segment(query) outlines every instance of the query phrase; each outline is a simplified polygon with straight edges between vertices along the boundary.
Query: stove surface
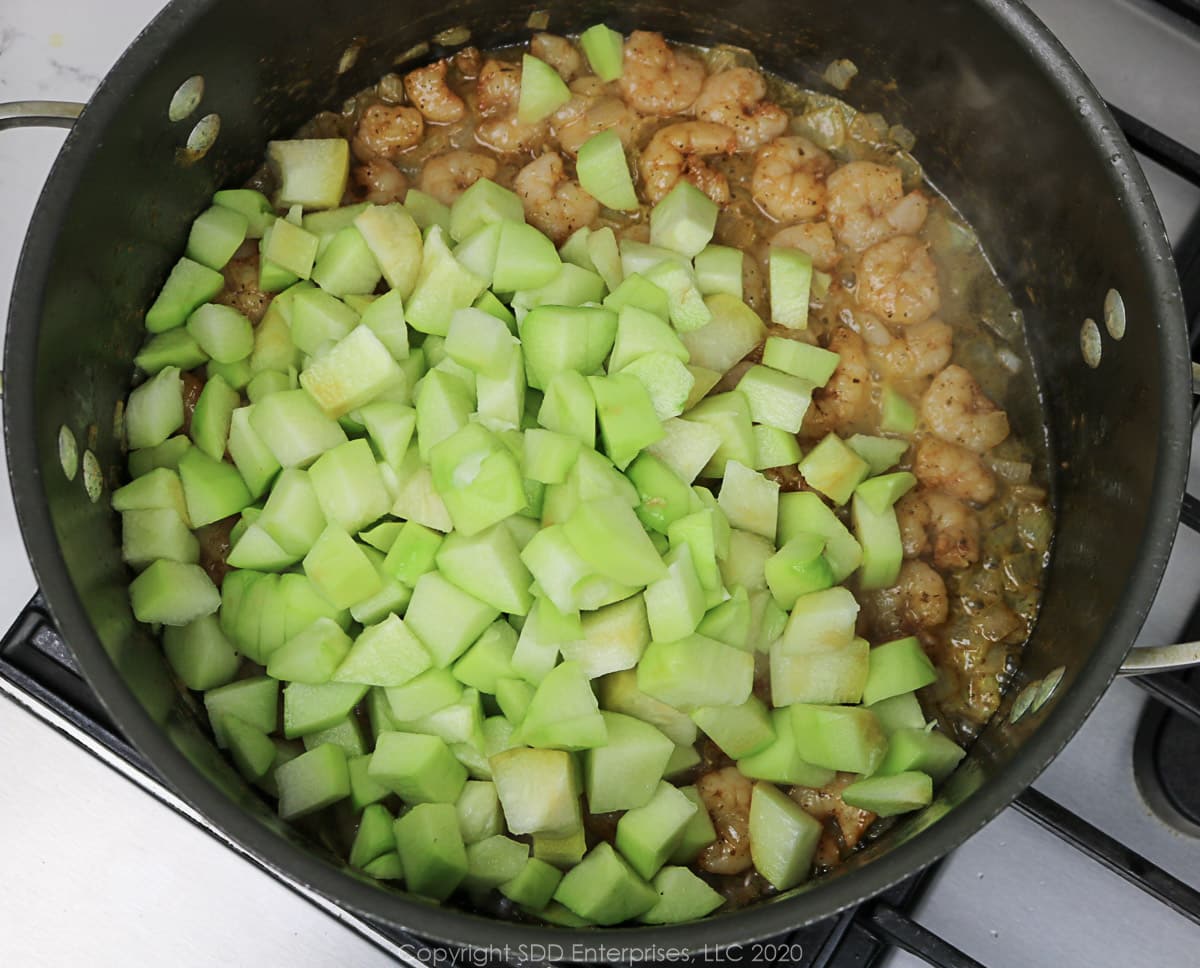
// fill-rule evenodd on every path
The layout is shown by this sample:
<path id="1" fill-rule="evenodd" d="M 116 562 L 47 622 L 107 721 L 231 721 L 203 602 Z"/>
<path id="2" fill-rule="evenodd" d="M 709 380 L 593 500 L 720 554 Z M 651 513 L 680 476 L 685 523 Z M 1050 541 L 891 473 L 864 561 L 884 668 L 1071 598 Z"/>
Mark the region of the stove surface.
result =
<path id="1" fill-rule="evenodd" d="M 0 701 L 0 765 L 20 782 L 0 784 L 0 903 L 7 931 L 0 932 L 0 964 L 42 966 L 151 964 L 168 958 L 173 965 L 391 965 L 433 956 L 417 943 L 394 946 L 341 925 L 336 908 L 318 908 L 222 844 L 181 803 L 168 810 L 131 777 L 81 748 L 64 720 L 56 732 L 18 703 Z M 916 911 L 919 921 L 987 966 L 1059 965 L 1063 968 L 1197 963 L 1200 927 L 1125 882 L 1015 810 L 1009 809 L 939 866 Z M 1031 0 L 1030 5 L 1062 39 L 1109 100 L 1200 151 L 1200 31 L 1149 0 Z M 1200 837 L 1170 829 L 1148 806 L 1135 783 L 1132 750 L 1147 698 L 1135 683 L 1118 681 L 1076 738 L 1035 787 L 1186 882 L 1200 889 Z M 127 44 L 160 7 L 160 0 L 120 0 L 96 17 L 94 0 L 7 0 L 0 8 L 0 100 L 47 98 L 85 100 Z M 9 231 L 0 234 L 0 316 L 5 313 L 22 237 L 63 133 L 25 130 L 0 134 L 0 203 Z M 1141 637 L 1145 644 L 1175 641 L 1200 592 L 1200 536 L 1181 530 L 1162 590 Z M 35 590 L 4 478 L 0 487 L 0 629 L 16 617 Z M 1174 241 L 1195 225 L 1200 191 L 1150 162 L 1147 171 Z M 883 961 L 892 968 L 925 964 L 898 949 Z M 1200 494 L 1200 462 L 1194 445 L 1190 491 Z"/>

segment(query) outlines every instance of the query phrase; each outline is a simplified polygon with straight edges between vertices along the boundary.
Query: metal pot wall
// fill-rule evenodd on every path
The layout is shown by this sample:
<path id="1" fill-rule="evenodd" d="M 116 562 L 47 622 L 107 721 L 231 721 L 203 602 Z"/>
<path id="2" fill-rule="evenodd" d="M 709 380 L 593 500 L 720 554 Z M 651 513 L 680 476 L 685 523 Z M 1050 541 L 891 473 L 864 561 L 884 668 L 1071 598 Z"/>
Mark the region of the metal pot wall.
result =
<path id="1" fill-rule="evenodd" d="M 153 637 L 129 613 L 116 514 L 63 474 L 57 453 L 60 428 L 66 426 L 95 453 L 108 490 L 119 482 L 123 460 L 113 430 L 115 408 L 129 391 L 144 310 L 184 245 L 188 226 L 216 188 L 238 183 L 256 166 L 266 144 L 390 70 L 398 55 L 451 27 L 466 25 L 481 48 L 518 42 L 534 9 L 549 10 L 551 30 L 572 33 L 602 18 L 618 29 L 655 28 L 678 40 L 750 47 L 767 69 L 820 89 L 819 69 L 836 57 L 850 57 L 860 68 L 850 100 L 914 131 L 928 176 L 972 221 L 1026 316 L 1045 398 L 1059 524 L 1041 618 L 1014 682 L 1045 682 L 1045 703 L 1017 718 L 1008 700 L 929 808 L 908 817 L 830 876 L 747 909 L 686 926 L 606 930 L 605 943 L 697 948 L 777 934 L 878 892 L 956 846 L 1020 793 L 1071 737 L 1116 673 L 1148 611 L 1173 539 L 1186 471 L 1189 434 L 1188 351 L 1178 286 L 1163 229 L 1140 168 L 1097 94 L 1053 38 L 1022 6 L 1009 0 L 745 1 L 726 11 L 704 3 L 639 0 L 627 4 L 465 0 L 427 7 L 348 0 L 177 0 L 140 36 L 102 84 L 62 148 L 29 233 L 13 293 L 5 367 L 5 430 L 18 513 L 37 576 L 62 632 L 114 720 L 172 787 L 253 855 L 354 910 L 427 936 L 469 944 L 566 943 L 579 933 L 492 920 L 379 888 L 282 823 L 214 748 L 193 700 L 177 691 Z M 1099 313 L 1110 287 L 1122 294 L 1129 327 L 1123 342 L 1105 341 L 1098 368 L 1086 366 L 1080 348 L 1080 322 Z M 169 121 L 168 106 L 182 80 L 198 73 L 206 80 L 202 106 L 187 121 Z M 197 118 L 217 114 L 220 133 L 202 159 L 181 151 Z M 351 68 L 337 72 L 350 43 L 361 47 Z"/>

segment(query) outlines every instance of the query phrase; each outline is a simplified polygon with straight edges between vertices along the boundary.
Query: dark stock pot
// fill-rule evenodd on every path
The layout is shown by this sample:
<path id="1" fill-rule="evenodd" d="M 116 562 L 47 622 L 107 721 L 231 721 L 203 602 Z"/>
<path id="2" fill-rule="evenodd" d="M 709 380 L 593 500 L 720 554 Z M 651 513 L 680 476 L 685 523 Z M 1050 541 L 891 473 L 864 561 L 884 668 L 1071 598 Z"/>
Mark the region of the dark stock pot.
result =
<path id="1" fill-rule="evenodd" d="M 1175 534 L 1187 469 L 1190 433 L 1189 358 L 1181 297 L 1164 229 L 1138 163 L 1098 94 L 1050 33 L 1021 4 L 1007 0 L 745 0 L 739 3 L 455 0 L 429 6 L 356 0 L 174 0 L 132 44 L 73 125 L 46 185 L 26 240 L 12 297 L 5 362 L 4 421 L 13 490 L 26 546 L 54 617 L 100 699 L 128 738 L 175 791 L 254 857 L 345 907 L 424 936 L 473 946 L 564 945 L 594 937 L 607 945 L 696 949 L 776 935 L 872 896 L 956 847 L 1022 792 L 1074 734 L 1120 668 L 1154 597 Z M 191 221 L 217 188 L 239 183 L 257 166 L 269 138 L 283 136 L 391 69 L 398 55 L 426 42 L 433 57 L 447 28 L 467 26 L 474 44 L 486 48 L 527 39 L 526 20 L 537 9 L 548 9 L 550 30 L 573 33 L 601 19 L 624 32 L 640 27 L 699 44 L 723 42 L 752 49 L 764 67 L 809 87 L 826 88 L 818 72 L 834 58 L 849 57 L 861 69 L 847 98 L 913 130 L 927 175 L 969 218 L 1026 318 L 1046 406 L 1058 526 L 1040 619 L 1003 705 L 930 807 L 909 816 L 829 876 L 748 908 L 680 926 L 607 929 L 601 935 L 497 920 L 434 904 L 370 882 L 281 822 L 214 747 L 195 703 L 177 690 L 150 630 L 133 621 L 117 520 L 106 500 L 124 462 L 113 428 L 115 407 L 129 392 L 144 310 L 183 247 Z M 57 440 L 64 425 L 91 446 L 106 484 L 97 502 L 61 471 Z M 77 105 L 0 105 L 0 127 L 31 122 L 71 126 Z M 1128 331 L 1121 342 L 1096 332 L 1081 345 L 1081 322 L 1101 317 L 1110 288 L 1122 299 Z M 193 74 L 205 79 L 201 106 L 186 120 L 171 121 L 173 94 Z M 1139 650 L 1138 667 L 1161 666 L 1179 658 L 1168 650 Z"/>

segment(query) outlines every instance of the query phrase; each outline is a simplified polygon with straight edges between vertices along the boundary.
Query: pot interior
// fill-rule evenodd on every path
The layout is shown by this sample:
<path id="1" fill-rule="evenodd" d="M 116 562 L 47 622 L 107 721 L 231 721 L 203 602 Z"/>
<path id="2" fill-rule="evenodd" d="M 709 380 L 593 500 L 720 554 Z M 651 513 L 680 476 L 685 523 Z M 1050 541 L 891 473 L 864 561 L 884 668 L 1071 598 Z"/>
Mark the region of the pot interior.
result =
<path id="1" fill-rule="evenodd" d="M 1026 16 L 1000 1 L 912 0 L 865 2 L 745 0 L 729 10 L 703 3 L 520 3 L 459 0 L 428 7 L 397 3 L 198 0 L 170 6 L 111 74 L 61 155 L 31 233 L 12 306 L 6 392 L 10 458 L 27 544 L 64 634 L 115 717 L 174 784 L 206 799 L 202 807 L 226 826 L 240 810 L 258 818 L 252 849 L 287 867 L 300 854 L 279 848 L 282 837 L 340 868 L 334 857 L 283 824 L 214 749 L 190 699 L 176 688 L 152 636 L 131 619 L 117 518 L 106 502 L 122 479 L 124 459 L 114 434 L 114 413 L 128 392 L 145 309 L 183 247 L 189 224 L 217 188 L 236 185 L 256 167 L 267 142 L 375 80 L 418 44 L 429 43 L 427 58 L 444 52 L 431 38 L 448 27 L 468 26 L 472 43 L 486 48 L 525 40 L 530 13 L 545 9 L 554 32 L 575 32 L 601 19 L 621 30 L 652 28 L 680 41 L 749 47 L 767 70 L 827 92 L 819 74 L 833 58 L 848 57 L 861 69 L 845 99 L 911 129 L 928 176 L 970 220 L 1023 312 L 1037 360 L 1053 457 L 1057 534 L 1041 616 L 1003 706 L 931 807 L 907 818 L 831 877 L 799 891 L 786 923 L 823 915 L 932 859 L 1006 803 L 1064 743 L 1103 689 L 1145 614 L 1170 542 L 1186 399 L 1175 407 L 1166 395 L 1183 369 L 1182 321 L 1156 211 L 1119 135 L 1096 125 L 1097 102 L 1063 61 L 1047 67 L 1034 52 L 1054 51 Z M 1129 331 L 1120 344 L 1105 337 L 1100 368 L 1086 367 L 1079 348 L 1084 317 L 1101 318 L 1110 287 L 1123 296 Z M 93 504 L 79 477 L 67 481 L 59 464 L 58 439 L 64 425 L 98 458 L 105 491 Z M 211 112 L 221 119 L 215 144 L 200 160 L 185 164 L 179 153 L 196 121 Z M 192 74 L 204 76 L 204 98 L 189 119 L 171 122 L 167 110 L 177 86 Z M 1012 723 L 1013 696 L 1058 669 L 1062 679 L 1043 704 Z M 358 887 L 350 903 L 402 920 L 401 909 Z M 329 876 L 321 889 L 341 893 L 352 882 Z M 350 44 L 360 48 L 352 67 L 337 73 Z M 1037 420 L 1034 406 L 1015 421 Z"/>

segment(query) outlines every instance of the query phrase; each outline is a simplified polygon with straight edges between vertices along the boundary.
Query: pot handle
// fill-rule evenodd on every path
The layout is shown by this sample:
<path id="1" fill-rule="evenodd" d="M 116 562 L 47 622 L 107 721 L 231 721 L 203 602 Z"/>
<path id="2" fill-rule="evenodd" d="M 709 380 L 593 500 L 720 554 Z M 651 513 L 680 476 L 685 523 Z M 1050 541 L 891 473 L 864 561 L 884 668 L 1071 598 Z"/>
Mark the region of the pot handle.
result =
<path id="1" fill-rule="evenodd" d="M 84 108 L 83 103 L 64 101 L 17 101 L 0 103 L 0 131 L 17 127 L 48 127 L 71 128 Z"/>
<path id="2" fill-rule="evenodd" d="M 1130 650 L 1118 672 L 1122 676 L 1136 676 L 1175 671 L 1200 666 L 1200 641 L 1161 646 L 1136 647 Z M 1183 525 L 1200 532 L 1200 502 L 1189 494 L 1184 497 L 1181 519 Z M 1200 398 L 1200 363 L 1192 362 L 1193 395 Z M 1194 420 L 1200 416 L 1200 409 L 1196 410 Z"/>

